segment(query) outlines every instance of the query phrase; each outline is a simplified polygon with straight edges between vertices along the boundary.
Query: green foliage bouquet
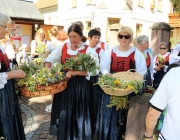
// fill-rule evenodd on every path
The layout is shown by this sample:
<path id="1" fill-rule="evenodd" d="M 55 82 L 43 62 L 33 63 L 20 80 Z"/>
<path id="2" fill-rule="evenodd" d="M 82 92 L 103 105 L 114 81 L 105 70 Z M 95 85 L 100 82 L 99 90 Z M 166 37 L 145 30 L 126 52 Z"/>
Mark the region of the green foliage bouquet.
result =
<path id="1" fill-rule="evenodd" d="M 26 87 L 27 90 L 32 91 L 36 91 L 36 87 L 41 86 L 47 86 L 59 82 L 59 83 L 64 80 L 65 76 L 66 75 L 62 72 L 59 71 L 62 69 L 62 65 L 60 63 L 56 63 L 51 69 L 48 69 L 43 66 L 43 64 L 39 65 L 34 64 L 36 63 L 30 62 L 30 64 L 28 65 L 24 63 L 17 68 L 14 69 L 19 69 L 23 70 L 26 74 L 26 78 L 22 79 L 16 79 L 16 83 L 18 87 Z"/>
<path id="2" fill-rule="evenodd" d="M 78 53 L 76 57 L 72 57 L 67 60 L 66 61 L 64 65 L 63 66 L 63 70 L 66 71 L 71 70 L 78 71 L 82 71 L 87 70 L 85 71 L 96 73 L 96 70 L 100 69 L 99 68 L 99 66 L 97 64 L 95 59 L 93 58 L 88 54 L 82 54 Z"/>
<path id="3" fill-rule="evenodd" d="M 97 84 L 104 90 L 104 92 L 111 95 L 110 104 L 106 106 L 109 107 L 111 107 L 116 106 L 116 110 L 120 109 L 127 108 L 128 104 L 128 94 L 121 95 L 121 96 L 117 94 L 116 93 L 117 90 L 121 90 L 123 92 L 127 92 L 132 93 L 133 91 L 136 95 L 138 92 L 138 91 L 142 89 L 143 85 L 143 81 L 141 80 L 134 79 L 130 80 L 126 80 L 120 77 L 119 78 L 107 75 L 101 75 L 98 80 Z"/>
<path id="4" fill-rule="evenodd" d="M 158 55 L 158 64 L 163 65 L 164 65 L 164 61 L 165 61 L 164 57 L 160 55 Z"/>

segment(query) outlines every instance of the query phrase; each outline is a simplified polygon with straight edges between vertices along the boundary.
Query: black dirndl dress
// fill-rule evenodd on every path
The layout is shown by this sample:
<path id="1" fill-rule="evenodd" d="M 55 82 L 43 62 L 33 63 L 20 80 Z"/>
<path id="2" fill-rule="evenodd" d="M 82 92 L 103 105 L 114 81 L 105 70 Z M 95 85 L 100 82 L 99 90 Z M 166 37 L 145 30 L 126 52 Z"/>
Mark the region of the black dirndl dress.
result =
<path id="1" fill-rule="evenodd" d="M 94 127 L 93 125 L 94 129 L 93 127 L 93 134 L 95 130 L 95 124 L 97 116 L 98 108 L 99 103 L 102 95 L 103 93 L 103 91 L 100 86 L 96 84 L 98 80 L 98 76 L 99 78 L 98 74 L 97 76 L 92 76 L 90 77 L 90 81 L 93 86 L 92 90 L 93 98 L 93 117 Z"/>
<path id="2" fill-rule="evenodd" d="M 165 74 L 164 70 L 162 68 L 160 71 L 156 71 L 156 74 L 155 72 L 153 76 L 154 76 L 153 84 L 153 88 L 157 89 L 159 85 Z"/>
<path id="3" fill-rule="evenodd" d="M 120 140 L 124 138 L 125 138 L 125 134 L 127 118 L 128 109 L 119 109 L 117 112 L 116 107 L 116 106 L 109 108 L 107 106 L 110 102 L 111 95 L 106 94 L 104 91 L 103 91 L 98 107 L 97 117 L 96 122 L 95 135 L 97 139 L 98 140 Z M 131 69 L 135 69 L 135 64 L 134 64 L 131 59 L 129 64 L 130 68 Z M 137 95 L 133 93 L 132 93 L 128 95 L 128 100 L 132 97 Z M 111 69 L 111 73 L 115 73 L 112 71 Z M 131 70 L 132 72 L 135 70 Z"/>
<path id="4" fill-rule="evenodd" d="M 51 119 L 50 130 L 50 134 L 55 135 L 57 135 L 57 139 L 60 140 L 92 140 L 93 135 L 92 131 L 93 125 L 93 103 L 92 88 L 92 84 L 84 77 L 86 76 L 75 76 L 71 78 L 70 78 L 68 82 L 67 88 L 63 91 L 59 93 L 54 95 L 53 103 L 52 106 Z"/>
<path id="5" fill-rule="evenodd" d="M 5 88 L 0 89 L 0 138 L 3 137 L 4 137 L 5 140 L 25 140 L 25 137 L 23 125 L 21 115 L 20 109 L 16 92 L 15 91 L 14 80 L 12 79 L 8 80 L 7 81 L 7 82 L 4 87 Z M 1 62 L 1 68 L 0 72 L 5 72 L 5 64 L 4 66 Z"/>

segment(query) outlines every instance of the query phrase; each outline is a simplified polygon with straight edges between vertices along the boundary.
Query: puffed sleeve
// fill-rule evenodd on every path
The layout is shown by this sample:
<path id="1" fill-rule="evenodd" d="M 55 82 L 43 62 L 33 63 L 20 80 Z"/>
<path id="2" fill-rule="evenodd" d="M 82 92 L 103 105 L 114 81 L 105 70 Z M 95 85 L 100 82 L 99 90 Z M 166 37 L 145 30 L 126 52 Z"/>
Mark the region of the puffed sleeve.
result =
<path id="1" fill-rule="evenodd" d="M 49 63 L 53 64 L 57 62 L 60 62 L 61 61 L 62 51 L 63 44 L 61 44 L 61 45 L 56 48 L 56 49 L 52 51 L 50 55 L 45 59 L 45 62 L 51 62 Z"/>
<path id="2" fill-rule="evenodd" d="M 176 56 L 179 54 L 180 50 L 180 43 L 178 43 L 174 48 L 172 54 Z"/>
<path id="3" fill-rule="evenodd" d="M 52 52 L 50 51 L 54 50 L 54 46 L 52 42 L 48 41 L 47 40 L 46 47 L 46 51 L 48 52 Z"/>
<path id="4" fill-rule="evenodd" d="M 151 80 L 154 80 L 153 73 L 154 69 L 153 66 L 154 68 L 154 63 L 152 54 L 149 53 L 150 57 L 150 63 L 151 63 L 149 68 L 151 76 Z"/>
<path id="5" fill-rule="evenodd" d="M 8 58 L 10 59 L 14 59 L 15 57 L 15 53 L 14 49 L 12 45 L 8 44 L 6 48 L 6 53 Z"/>
<path id="6" fill-rule="evenodd" d="M 36 45 L 36 41 L 34 40 L 32 40 L 31 43 L 31 56 L 34 56 L 32 54 L 35 53 Z"/>
<path id="7" fill-rule="evenodd" d="M 110 73 L 110 69 L 111 59 L 111 55 L 112 49 L 109 49 L 105 51 L 102 57 L 102 59 L 100 59 L 100 70 L 103 75 L 108 74 L 106 73 Z"/>
<path id="8" fill-rule="evenodd" d="M 142 53 L 137 49 L 136 48 L 134 59 L 135 59 L 136 67 L 136 71 L 142 75 L 145 75 L 147 71 L 146 62 Z"/>
<path id="9" fill-rule="evenodd" d="M 7 83 L 7 79 L 8 75 L 4 72 L 5 73 L 0 73 L 0 89 L 4 88 L 4 85 Z"/>
<path id="10" fill-rule="evenodd" d="M 156 55 L 153 60 L 153 73 L 156 73 L 156 70 L 154 69 L 156 66 L 156 60 L 158 56 L 159 55 Z"/>

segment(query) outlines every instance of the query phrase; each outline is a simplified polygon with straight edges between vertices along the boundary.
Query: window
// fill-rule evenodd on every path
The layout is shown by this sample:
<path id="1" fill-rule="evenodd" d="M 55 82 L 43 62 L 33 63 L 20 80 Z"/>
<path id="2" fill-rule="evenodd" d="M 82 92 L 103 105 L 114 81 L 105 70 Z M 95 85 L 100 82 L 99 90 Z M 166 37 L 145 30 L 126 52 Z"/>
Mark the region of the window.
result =
<path id="1" fill-rule="evenodd" d="M 144 7 L 144 0 L 138 0 L 138 6 L 140 7 Z"/>
<path id="2" fill-rule="evenodd" d="M 111 43 L 114 42 L 112 43 L 117 43 L 117 36 L 116 38 L 117 34 L 118 29 L 119 31 L 120 25 L 120 18 L 108 18 L 107 21 L 106 38 L 106 42 L 108 42 L 112 45 Z M 101 30 L 103 30 L 102 28 Z"/>
<path id="3" fill-rule="evenodd" d="M 77 0 L 72 0 L 72 8 L 76 8 L 77 6 Z"/>
<path id="4" fill-rule="evenodd" d="M 142 35 L 141 34 L 142 28 L 142 24 L 136 24 L 136 36 Z"/>
<path id="5" fill-rule="evenodd" d="M 108 25 L 117 24 L 119 24 L 120 20 L 119 18 L 108 18 Z"/>
<path id="6" fill-rule="evenodd" d="M 86 0 L 86 5 L 91 5 L 92 4 L 92 0 Z"/>
<path id="7" fill-rule="evenodd" d="M 88 36 L 88 33 L 91 29 L 91 21 L 87 21 L 86 24 L 86 36 Z"/>
<path id="8" fill-rule="evenodd" d="M 51 17 L 48 17 L 48 24 L 51 24 Z"/>
<path id="9" fill-rule="evenodd" d="M 162 11 L 162 0 L 158 0 L 158 5 L 157 9 L 158 11 Z"/>

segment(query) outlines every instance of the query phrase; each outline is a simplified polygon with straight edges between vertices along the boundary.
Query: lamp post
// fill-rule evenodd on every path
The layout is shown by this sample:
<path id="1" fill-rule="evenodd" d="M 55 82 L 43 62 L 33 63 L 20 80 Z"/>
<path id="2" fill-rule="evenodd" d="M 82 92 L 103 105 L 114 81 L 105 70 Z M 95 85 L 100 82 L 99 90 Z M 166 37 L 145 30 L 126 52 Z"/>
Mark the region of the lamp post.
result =
<path id="1" fill-rule="evenodd" d="M 95 14 L 93 10 L 91 13 L 91 29 L 93 29 L 94 20 Z"/>

